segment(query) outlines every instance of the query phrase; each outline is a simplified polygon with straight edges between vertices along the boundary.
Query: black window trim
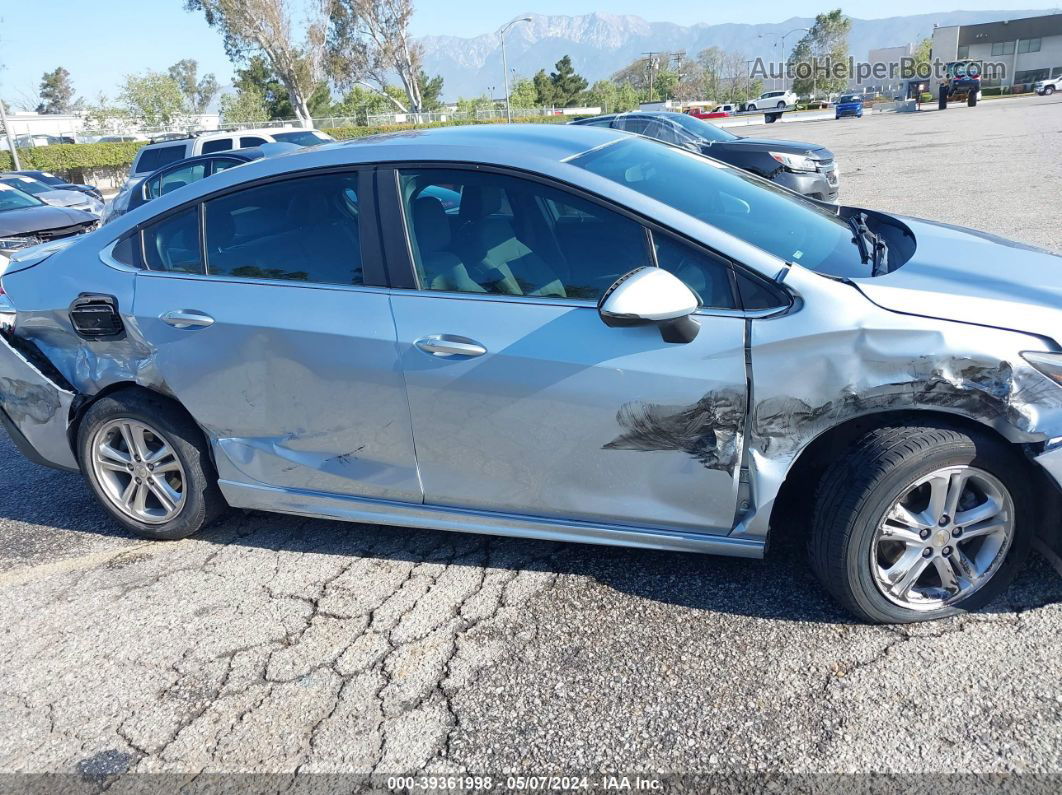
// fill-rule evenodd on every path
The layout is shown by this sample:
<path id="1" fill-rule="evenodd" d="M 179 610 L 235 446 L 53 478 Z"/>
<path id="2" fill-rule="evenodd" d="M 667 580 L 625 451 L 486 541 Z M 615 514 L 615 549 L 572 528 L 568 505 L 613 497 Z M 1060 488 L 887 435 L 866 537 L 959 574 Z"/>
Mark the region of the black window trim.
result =
<path id="1" fill-rule="evenodd" d="M 379 238 L 379 226 L 374 198 L 373 181 L 375 169 L 372 163 L 353 164 L 294 170 L 250 180 L 226 187 L 171 208 L 139 223 L 114 240 L 100 253 L 107 263 L 157 277 L 231 282 L 316 289 L 333 289 L 359 291 L 374 291 L 389 288 Z M 305 177 L 350 173 L 355 172 L 358 178 L 359 234 L 361 242 L 363 285 L 352 285 L 251 278 L 208 273 L 205 252 L 204 206 L 206 202 L 240 191 L 267 184 Z M 198 273 L 157 271 L 147 268 L 144 245 L 144 230 L 196 205 L 199 216 L 199 241 L 204 272 Z M 140 267 L 115 261 L 111 255 L 115 246 L 124 239 L 135 234 L 139 239 L 138 251 L 141 263 Z"/>
<path id="2" fill-rule="evenodd" d="M 783 286 L 770 282 L 755 270 L 702 243 L 599 195 L 561 180 L 518 168 L 462 161 L 397 161 L 376 165 L 378 189 L 376 195 L 381 215 L 389 214 L 399 219 L 399 223 L 389 224 L 381 236 L 391 288 L 440 298 L 486 300 L 506 303 L 537 304 L 552 306 L 597 307 L 597 301 L 581 299 L 564 299 L 442 291 L 421 290 L 417 285 L 416 272 L 401 193 L 399 172 L 403 170 L 473 170 L 532 180 L 600 206 L 636 222 L 646 230 L 650 261 L 656 264 L 656 257 L 651 235 L 657 232 L 670 236 L 693 248 L 729 263 L 729 276 L 736 309 L 699 307 L 694 314 L 701 316 L 734 316 L 752 318 L 771 316 L 786 313 L 796 305 L 793 295 Z M 737 270 L 770 291 L 779 301 L 778 306 L 767 309 L 744 310 L 738 284 Z"/>

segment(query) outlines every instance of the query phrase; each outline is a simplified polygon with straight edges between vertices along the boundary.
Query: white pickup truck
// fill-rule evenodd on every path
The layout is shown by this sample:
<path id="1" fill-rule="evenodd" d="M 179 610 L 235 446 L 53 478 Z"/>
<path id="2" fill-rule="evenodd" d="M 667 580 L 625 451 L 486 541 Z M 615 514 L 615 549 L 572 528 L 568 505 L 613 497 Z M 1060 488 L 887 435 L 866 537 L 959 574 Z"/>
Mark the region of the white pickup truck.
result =
<path id="1" fill-rule="evenodd" d="M 1039 81 L 1034 84 L 1034 90 L 1039 95 L 1051 95 L 1057 90 L 1062 90 L 1062 75 L 1054 78 Z"/>

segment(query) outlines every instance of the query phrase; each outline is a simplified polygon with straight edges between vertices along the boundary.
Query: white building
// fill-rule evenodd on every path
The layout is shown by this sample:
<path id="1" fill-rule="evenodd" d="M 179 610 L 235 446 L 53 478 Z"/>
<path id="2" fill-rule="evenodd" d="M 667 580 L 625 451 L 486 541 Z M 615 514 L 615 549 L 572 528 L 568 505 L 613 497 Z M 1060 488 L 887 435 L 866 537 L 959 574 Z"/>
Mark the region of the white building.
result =
<path id="1" fill-rule="evenodd" d="M 869 50 L 864 74 L 856 73 L 849 82 L 849 90 L 865 93 L 880 93 L 888 97 L 894 96 L 898 92 L 902 93 L 905 81 L 901 74 L 903 59 L 913 58 L 915 48 L 914 44 L 909 43 L 901 45 Z"/>
<path id="2" fill-rule="evenodd" d="M 1005 78 L 983 79 L 982 84 L 987 87 L 997 85 L 1007 86 L 1028 85 L 1038 80 L 1062 75 L 1062 13 L 972 25 L 939 27 L 934 29 L 932 54 L 934 59 L 945 63 L 965 59 L 1003 64 Z"/>

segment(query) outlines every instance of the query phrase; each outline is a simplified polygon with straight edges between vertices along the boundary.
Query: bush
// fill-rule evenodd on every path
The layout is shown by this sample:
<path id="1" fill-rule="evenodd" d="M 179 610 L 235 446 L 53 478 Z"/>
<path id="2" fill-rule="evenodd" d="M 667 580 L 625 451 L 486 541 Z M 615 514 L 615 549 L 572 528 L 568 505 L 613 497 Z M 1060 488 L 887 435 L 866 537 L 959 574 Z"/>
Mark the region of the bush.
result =
<path id="1" fill-rule="evenodd" d="M 111 143 L 77 144 L 65 144 L 19 149 L 18 154 L 23 168 L 41 170 L 62 174 L 85 170 L 128 168 L 137 152 L 145 142 L 116 142 Z M 13 161 L 10 152 L 3 150 L 0 154 L 0 170 L 13 168 Z"/>
<path id="2" fill-rule="evenodd" d="M 113 143 L 66 144 L 27 148 L 18 150 L 22 168 L 49 171 L 75 182 L 88 172 L 118 172 L 127 170 L 131 165 L 136 153 L 146 142 L 117 142 Z M 420 125 L 404 124 L 373 126 L 355 126 L 328 128 L 323 130 L 339 140 L 348 140 L 378 134 L 430 128 L 481 124 L 504 123 L 504 119 L 434 122 Z M 564 123 L 586 116 L 536 116 L 520 118 L 514 118 L 514 122 L 533 123 Z M 9 152 L 0 150 L 0 170 L 13 170 L 13 162 Z"/>

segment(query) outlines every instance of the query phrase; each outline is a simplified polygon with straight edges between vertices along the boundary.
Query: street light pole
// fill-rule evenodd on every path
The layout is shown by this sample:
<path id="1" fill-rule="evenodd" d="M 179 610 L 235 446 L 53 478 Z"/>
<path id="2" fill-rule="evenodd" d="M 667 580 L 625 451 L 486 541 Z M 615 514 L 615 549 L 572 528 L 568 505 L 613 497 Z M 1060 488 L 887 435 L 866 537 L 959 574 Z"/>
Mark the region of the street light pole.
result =
<path id="1" fill-rule="evenodd" d="M 502 52 L 504 77 L 506 111 L 507 123 L 512 123 L 512 118 L 510 102 L 509 77 L 505 44 L 505 35 L 514 24 L 521 22 L 531 22 L 531 17 L 525 17 L 510 21 L 500 29 L 498 34 L 500 39 Z"/>
<path id="2" fill-rule="evenodd" d="M 0 123 L 4 128 L 6 137 L 13 162 L 14 170 L 21 170 L 21 167 L 14 139 L 9 125 L 7 119 L 6 111 L 2 99 L 0 99 Z"/>

